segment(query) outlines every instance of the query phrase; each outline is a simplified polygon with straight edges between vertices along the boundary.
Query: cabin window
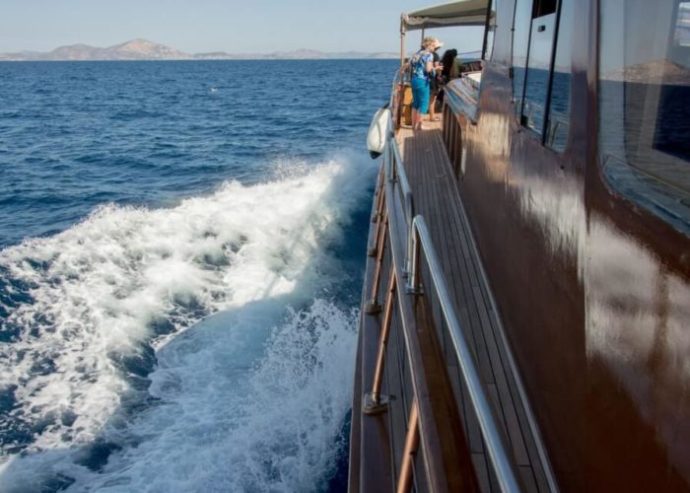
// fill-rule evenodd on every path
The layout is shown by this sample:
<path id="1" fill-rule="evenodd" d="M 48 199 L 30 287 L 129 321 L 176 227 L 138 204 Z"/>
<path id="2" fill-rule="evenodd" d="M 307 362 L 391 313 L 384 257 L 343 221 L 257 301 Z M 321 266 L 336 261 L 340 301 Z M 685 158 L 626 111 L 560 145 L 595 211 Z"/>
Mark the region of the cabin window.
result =
<path id="1" fill-rule="evenodd" d="M 545 105 L 548 89 L 553 45 L 555 40 L 556 19 L 555 2 L 535 0 L 533 4 L 526 75 L 525 73 L 525 88 L 522 112 L 521 123 L 541 135 L 544 124 Z"/>
<path id="2" fill-rule="evenodd" d="M 496 22 L 497 6 L 500 0 L 490 0 L 490 6 L 487 13 L 487 20 L 482 58 L 486 60 L 491 60 L 492 58 L 495 34 L 497 25 Z"/>
<path id="3" fill-rule="evenodd" d="M 558 21 L 558 25 L 556 49 L 552 73 L 551 88 L 549 94 L 548 115 L 546 129 L 545 144 L 559 152 L 563 152 L 566 146 L 569 131 L 572 59 L 572 33 L 575 16 L 574 7 L 577 0 L 561 0 L 560 11 Z"/>
<path id="4" fill-rule="evenodd" d="M 537 18 L 556 13 L 556 7 L 557 3 L 556 0 L 535 0 L 533 4 L 533 8 L 532 19 Z"/>
<path id="5" fill-rule="evenodd" d="M 650 2 L 646 0 L 608 0 L 600 3 L 599 90 L 599 153 L 604 177 L 613 190 L 671 224 L 675 228 L 690 237 L 690 1 L 669 0 L 662 2 Z"/>
<path id="6" fill-rule="evenodd" d="M 516 116 L 520 119 L 522 112 L 522 104 L 524 93 L 525 80 L 531 18 L 533 0 L 517 0 L 514 18 L 513 49 L 513 97 L 515 105 Z"/>
<path id="7" fill-rule="evenodd" d="M 562 151 L 567 140 L 570 92 L 570 54 L 573 0 L 561 0 L 559 9 L 557 0 L 517 0 L 514 22 L 513 55 L 513 89 L 516 115 L 522 124 L 543 138 L 543 143 Z M 564 36 L 558 35 L 560 11 L 563 12 Z"/>

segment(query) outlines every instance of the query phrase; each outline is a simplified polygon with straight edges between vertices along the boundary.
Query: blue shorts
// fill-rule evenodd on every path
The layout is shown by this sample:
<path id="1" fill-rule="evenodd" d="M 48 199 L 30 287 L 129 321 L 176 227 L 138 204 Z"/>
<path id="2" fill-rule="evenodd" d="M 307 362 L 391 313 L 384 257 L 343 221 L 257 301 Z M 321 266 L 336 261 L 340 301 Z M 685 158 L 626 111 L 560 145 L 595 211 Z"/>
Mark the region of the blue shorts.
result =
<path id="1" fill-rule="evenodd" d="M 430 84 L 428 79 L 424 79 L 413 77 L 411 83 L 412 93 L 413 97 L 412 108 L 423 114 L 428 114 L 430 97 Z"/>

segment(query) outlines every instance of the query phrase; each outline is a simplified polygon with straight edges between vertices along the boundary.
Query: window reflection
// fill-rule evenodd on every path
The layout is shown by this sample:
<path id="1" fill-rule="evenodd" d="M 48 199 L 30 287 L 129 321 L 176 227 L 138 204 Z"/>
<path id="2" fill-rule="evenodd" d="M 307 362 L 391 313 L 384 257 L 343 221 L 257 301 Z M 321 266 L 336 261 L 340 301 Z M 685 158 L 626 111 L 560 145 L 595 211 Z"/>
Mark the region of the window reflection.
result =
<path id="1" fill-rule="evenodd" d="M 495 33 L 497 25 L 496 20 L 496 15 L 498 7 L 499 0 L 491 0 L 490 5 L 489 16 L 486 34 L 485 49 L 483 58 L 486 60 L 491 60 L 492 56 L 494 43 Z"/>
<path id="2" fill-rule="evenodd" d="M 675 36 L 675 44 L 682 47 L 686 47 L 690 46 L 690 2 L 679 2 L 678 14 L 676 22 Z"/>
<path id="3" fill-rule="evenodd" d="M 571 80 L 571 70 L 572 32 L 574 20 L 574 8 L 575 0 L 562 0 L 559 15 L 559 24 L 556 45 L 556 52 L 551 85 L 552 84 L 549 109 L 549 114 L 546 131 L 546 144 L 560 152 L 565 150 L 569 128 Z"/>
<path id="4" fill-rule="evenodd" d="M 527 55 L 529 43 L 529 36 L 532 8 L 533 5 L 532 0 L 517 0 L 514 22 L 513 47 L 513 91 L 516 115 L 519 118 L 522 112 L 522 102 L 524 90 L 525 74 L 525 69 L 527 62 Z"/>
<path id="5" fill-rule="evenodd" d="M 609 0 L 601 3 L 599 110 L 599 145 L 604 174 L 612 187 L 617 191 L 673 225 L 678 230 L 690 235 L 690 44 L 688 34 L 690 15 L 690 2 L 673 0 L 650 2 L 642 0 Z"/>
<path id="6" fill-rule="evenodd" d="M 556 14 L 550 13 L 533 19 L 532 22 L 525 88 L 522 124 L 541 135 L 544 122 L 544 108 L 548 88 L 550 67 L 555 28 Z"/>
<path id="7" fill-rule="evenodd" d="M 563 151 L 566 145 L 569 128 L 570 104 L 572 31 L 575 0 L 561 0 L 560 5 L 554 0 L 517 0 L 514 29 L 513 86 L 516 114 L 520 119 L 521 123 L 541 136 L 546 128 L 545 144 L 559 151 Z M 545 113 L 549 109 L 548 119 L 545 123 Z M 552 50 L 556 49 L 555 58 Z"/>

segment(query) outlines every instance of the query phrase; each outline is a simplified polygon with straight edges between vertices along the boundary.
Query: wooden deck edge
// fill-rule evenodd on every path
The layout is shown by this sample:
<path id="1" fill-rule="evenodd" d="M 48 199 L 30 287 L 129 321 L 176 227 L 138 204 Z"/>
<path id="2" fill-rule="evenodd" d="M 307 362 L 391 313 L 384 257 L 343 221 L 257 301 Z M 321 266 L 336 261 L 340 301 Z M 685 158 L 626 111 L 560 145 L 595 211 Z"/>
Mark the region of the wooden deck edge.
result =
<path id="1" fill-rule="evenodd" d="M 450 383 L 447 378 L 445 366 L 440 364 L 443 360 L 433 339 L 435 331 L 432 324 L 425 325 L 417 322 L 419 314 L 423 317 L 421 322 L 432 320 L 429 308 L 423 301 L 419 303 L 403 289 L 399 289 L 397 293 L 399 308 L 402 314 L 403 324 L 407 324 L 403 331 L 409 351 L 407 355 L 410 366 L 416 366 L 421 373 L 414 385 L 420 408 L 420 439 L 425 449 L 435 456 L 433 463 L 425 462 L 428 477 L 431 481 L 430 489 L 437 492 L 450 491 L 479 492 L 478 484 L 472 465 L 468 443 L 463 430 Z M 395 192 L 391 183 L 386 183 L 386 196 L 393 199 L 386 202 L 389 214 L 389 223 L 393 263 L 399 287 L 405 286 L 405 279 L 401 267 L 404 263 L 404 254 L 407 238 L 405 220 L 401 213 L 404 208 Z"/>
<path id="2" fill-rule="evenodd" d="M 376 262 L 374 258 L 367 256 L 363 285 L 358 330 L 357 366 L 355 370 L 355 376 L 350 441 L 350 458 L 348 478 L 348 493 L 373 493 L 389 490 L 391 483 L 390 450 L 387 423 L 383 416 L 366 416 L 362 414 L 362 396 L 372 378 L 378 344 L 379 324 L 378 318 L 366 315 L 363 308 L 369 300 Z M 376 231 L 376 223 L 372 222 L 369 229 L 367 248 L 374 243 Z M 376 211 L 376 190 L 372 200 L 371 218 Z M 381 165 L 378 177 L 384 171 Z"/>
<path id="3" fill-rule="evenodd" d="M 422 329 L 418 331 L 426 373 L 430 378 L 430 386 L 432 405 L 437 425 L 449 439 L 443 440 L 441 444 L 443 455 L 443 463 L 447 478 L 449 491 L 460 491 L 464 492 L 473 491 L 480 492 L 479 481 L 473 463 L 468 438 L 465 433 L 457 404 L 440 345 L 437 338 L 430 306 L 422 296 L 416 304 L 415 311 L 422 322 L 420 325 Z"/>
<path id="4" fill-rule="evenodd" d="M 360 489 L 359 479 L 360 473 L 360 462 L 359 458 L 361 446 L 361 413 L 360 413 L 362 397 L 361 380 L 361 367 L 362 351 L 360 338 L 358 336 L 354 377 L 349 444 L 348 477 L 348 493 L 359 493 Z M 358 324 L 358 331 L 361 330 L 361 315 Z"/>
<path id="5" fill-rule="evenodd" d="M 518 405 L 522 407 L 528 424 L 549 489 L 553 493 L 559 493 L 559 489 L 538 424 L 525 389 L 522 378 L 513 355 L 491 287 L 482 259 L 477 246 L 475 236 L 465 208 L 459 184 L 456 178 L 454 185 L 457 194 L 460 218 L 466 227 L 468 244 L 471 250 L 471 254 L 475 257 L 478 274 L 492 312 L 491 316 L 495 322 L 494 334 L 497 338 L 500 358 L 505 356 L 504 369 L 509 372 L 519 399 Z M 456 176 L 445 145 L 442 141 L 442 147 L 445 153 L 443 163 L 449 176 Z"/>
<path id="6" fill-rule="evenodd" d="M 501 355 L 505 355 L 507 369 L 510 373 L 527 420 L 549 489 L 553 493 L 560 492 L 538 423 L 533 411 L 509 342 L 507 338 L 501 317 L 477 246 L 475 236 L 465 209 L 457 180 L 455 184 L 459 199 L 459 211 L 469 233 L 468 240 L 472 253 L 476 258 L 480 277 L 486 293 L 486 298 L 490 305 L 496 324 L 496 332 Z"/>

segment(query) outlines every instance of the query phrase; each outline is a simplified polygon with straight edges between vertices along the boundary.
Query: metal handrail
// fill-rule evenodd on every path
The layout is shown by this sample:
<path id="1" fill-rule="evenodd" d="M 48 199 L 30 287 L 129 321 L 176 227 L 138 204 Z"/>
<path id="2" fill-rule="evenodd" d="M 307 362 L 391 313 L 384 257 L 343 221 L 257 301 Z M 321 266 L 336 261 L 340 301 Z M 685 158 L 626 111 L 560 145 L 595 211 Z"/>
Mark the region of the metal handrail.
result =
<path id="1" fill-rule="evenodd" d="M 408 228 L 410 227 L 414 216 L 414 208 L 413 197 L 407 176 L 403 166 L 402 165 L 402 160 L 397 143 L 393 140 L 392 147 L 392 153 L 390 165 L 390 181 L 399 183 L 405 210 L 405 218 Z"/>
<path id="2" fill-rule="evenodd" d="M 421 294 L 420 263 L 420 255 L 424 253 L 431 276 L 431 284 L 438 297 L 442 312 L 449 331 L 462 376 L 468 390 L 471 403 L 477 416 L 480 428 L 502 492 L 520 492 L 506 449 L 499 434 L 499 429 L 492 412 L 470 349 L 452 304 L 449 292 L 440 262 L 424 219 L 421 215 L 415 215 L 412 192 L 392 126 L 392 118 L 389 117 L 389 131 L 384 166 L 386 177 L 394 186 L 398 183 L 404 206 L 408 239 L 404 270 L 408 278 L 407 292 L 413 294 Z"/>
<path id="3" fill-rule="evenodd" d="M 404 205 L 405 220 L 408 233 L 411 227 L 415 212 L 414 202 L 410 184 L 404 167 L 398 144 L 393 131 L 392 117 L 390 115 L 388 124 L 390 131 L 388 139 L 386 160 L 386 175 L 391 183 L 399 183 L 400 192 L 402 196 L 402 201 Z M 411 249 L 411 244 L 408 240 L 405 256 L 405 264 L 403 267 L 403 273 L 407 276 L 411 269 L 410 255 Z"/>
<path id="4" fill-rule="evenodd" d="M 396 102 L 395 100 L 398 95 L 398 87 L 402 82 L 400 69 L 397 69 L 394 75 L 391 90 L 391 94 L 389 100 L 389 108 L 394 109 Z"/>
<path id="5" fill-rule="evenodd" d="M 402 108 L 402 101 L 404 98 L 404 88 L 410 85 L 409 72 L 404 66 L 396 70 L 393 78 L 388 106 L 390 109 L 396 123 L 397 125 L 400 121 Z"/>
<path id="6" fill-rule="evenodd" d="M 424 253 L 430 273 L 432 285 L 438 297 L 441 310 L 445 319 L 461 372 L 487 448 L 501 491 L 506 492 L 519 492 L 520 490 L 507 453 L 499 433 L 499 429 L 492 412 L 470 349 L 453 306 L 440 262 L 424 219 L 420 214 L 413 219 L 409 233 L 412 244 L 412 266 L 408 282 L 409 292 L 417 293 L 420 285 L 420 255 Z"/>

